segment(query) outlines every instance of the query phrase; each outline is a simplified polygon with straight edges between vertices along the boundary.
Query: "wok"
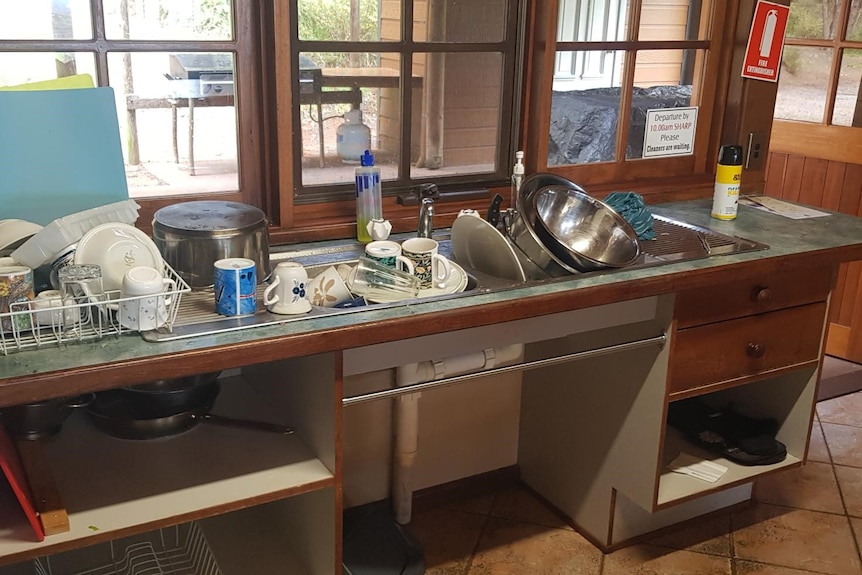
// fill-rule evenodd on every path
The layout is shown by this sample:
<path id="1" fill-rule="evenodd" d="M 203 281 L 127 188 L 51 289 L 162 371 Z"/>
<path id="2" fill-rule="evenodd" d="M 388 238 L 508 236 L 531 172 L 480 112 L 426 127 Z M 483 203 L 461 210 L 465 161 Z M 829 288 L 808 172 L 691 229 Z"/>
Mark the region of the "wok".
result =
<path id="1" fill-rule="evenodd" d="M 185 432 L 202 423 L 285 434 L 294 432 L 291 428 L 277 424 L 259 421 L 237 419 L 214 415 L 209 413 L 212 408 L 219 391 L 218 384 L 213 382 L 208 395 L 197 405 L 182 411 L 168 415 L 155 414 L 146 406 L 129 400 L 128 395 L 119 390 L 112 390 L 98 394 L 95 400 L 91 403 L 87 412 L 90 418 L 97 427 L 112 436 L 125 439 L 142 440 L 171 436 Z"/>

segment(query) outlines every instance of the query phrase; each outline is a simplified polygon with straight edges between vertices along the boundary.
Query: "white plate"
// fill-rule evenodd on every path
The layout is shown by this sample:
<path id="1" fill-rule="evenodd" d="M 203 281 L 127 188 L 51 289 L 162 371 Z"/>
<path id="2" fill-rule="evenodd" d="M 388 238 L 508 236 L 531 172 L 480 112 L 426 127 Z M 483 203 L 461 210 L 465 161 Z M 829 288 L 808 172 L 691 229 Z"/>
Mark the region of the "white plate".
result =
<path id="1" fill-rule="evenodd" d="M 4 220 L 0 220 L 0 251 L 4 252 L 13 250 L 25 240 L 42 230 L 42 226 L 28 221 L 16 219 L 8 219 Z"/>
<path id="2" fill-rule="evenodd" d="M 452 253 L 455 260 L 475 270 L 496 277 L 513 280 L 522 281 L 526 280 L 526 275 L 522 265 L 512 245 L 495 227 L 473 212 L 466 213 L 462 212 L 454 221 L 451 228 Z"/>
<path id="3" fill-rule="evenodd" d="M 416 297 L 423 298 L 458 293 L 462 292 L 466 289 L 468 282 L 468 276 L 464 269 L 456 263 L 450 260 L 452 270 L 449 277 L 442 288 L 438 287 L 433 287 L 425 289 L 421 289 Z M 363 294 L 361 290 L 354 289 L 354 283 L 356 268 L 352 268 L 348 276 L 346 282 L 351 292 L 358 296 L 363 296 L 370 303 L 393 303 L 409 299 L 414 299 L 407 296 L 387 298 L 383 297 L 370 297 Z"/>
<path id="4" fill-rule="evenodd" d="M 164 276 L 164 261 L 156 245 L 145 233 L 128 224 L 114 222 L 100 225 L 91 229 L 79 240 L 74 256 L 74 264 L 98 264 L 102 271 L 103 288 L 105 291 L 120 290 L 123 276 L 130 268 L 138 266 L 152 266 Z"/>

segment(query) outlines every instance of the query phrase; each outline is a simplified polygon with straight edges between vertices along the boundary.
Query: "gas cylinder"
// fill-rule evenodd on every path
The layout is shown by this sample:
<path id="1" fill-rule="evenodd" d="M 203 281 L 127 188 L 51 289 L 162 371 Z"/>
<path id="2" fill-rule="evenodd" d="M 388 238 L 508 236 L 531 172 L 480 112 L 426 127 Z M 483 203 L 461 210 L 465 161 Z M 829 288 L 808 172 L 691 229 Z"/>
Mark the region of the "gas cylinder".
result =
<path id="1" fill-rule="evenodd" d="M 345 122 L 337 128 L 336 137 L 336 147 L 338 155 L 341 157 L 343 163 L 352 164 L 359 164 L 364 151 L 371 148 L 370 128 L 362 122 L 362 112 L 358 109 L 353 109 L 344 114 Z"/>

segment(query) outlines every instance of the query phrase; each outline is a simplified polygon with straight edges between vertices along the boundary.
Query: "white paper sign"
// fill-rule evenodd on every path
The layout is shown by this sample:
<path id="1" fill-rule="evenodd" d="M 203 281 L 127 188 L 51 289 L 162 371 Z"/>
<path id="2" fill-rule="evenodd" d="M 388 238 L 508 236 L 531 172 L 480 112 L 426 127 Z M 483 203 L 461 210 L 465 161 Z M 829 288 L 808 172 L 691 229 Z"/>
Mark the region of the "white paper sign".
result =
<path id="1" fill-rule="evenodd" d="M 687 108 L 670 108 L 647 110 L 643 151 L 643 158 L 655 157 L 689 155 L 693 152 L 698 107 L 689 107 Z"/>

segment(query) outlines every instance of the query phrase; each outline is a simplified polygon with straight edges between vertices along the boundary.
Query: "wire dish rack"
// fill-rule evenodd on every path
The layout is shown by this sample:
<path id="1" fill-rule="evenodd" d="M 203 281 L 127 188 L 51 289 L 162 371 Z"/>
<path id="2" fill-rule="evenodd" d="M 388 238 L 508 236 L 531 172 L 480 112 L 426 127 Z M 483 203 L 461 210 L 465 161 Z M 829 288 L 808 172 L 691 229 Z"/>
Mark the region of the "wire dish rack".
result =
<path id="1" fill-rule="evenodd" d="M 183 294 L 191 291 L 190 286 L 166 263 L 164 277 L 173 281 L 175 286 L 165 290 L 157 299 L 153 294 L 123 298 L 119 290 L 107 290 L 100 294 L 67 296 L 62 299 L 34 300 L 12 303 L 8 312 L 0 313 L 0 354 L 5 355 L 15 351 L 79 341 L 99 339 L 107 336 L 159 328 L 170 332 L 174 324 Z M 120 310 L 130 310 L 142 323 L 134 324 L 121 320 Z M 146 319 L 148 313 L 154 317 Z"/>
<path id="2" fill-rule="evenodd" d="M 222 575 L 219 567 L 200 528 L 196 522 L 181 526 L 159 530 L 159 541 L 142 541 L 133 543 L 111 542 L 103 545 L 109 545 L 112 559 L 109 564 L 77 571 L 70 571 L 63 554 L 34 560 L 34 575 Z"/>

